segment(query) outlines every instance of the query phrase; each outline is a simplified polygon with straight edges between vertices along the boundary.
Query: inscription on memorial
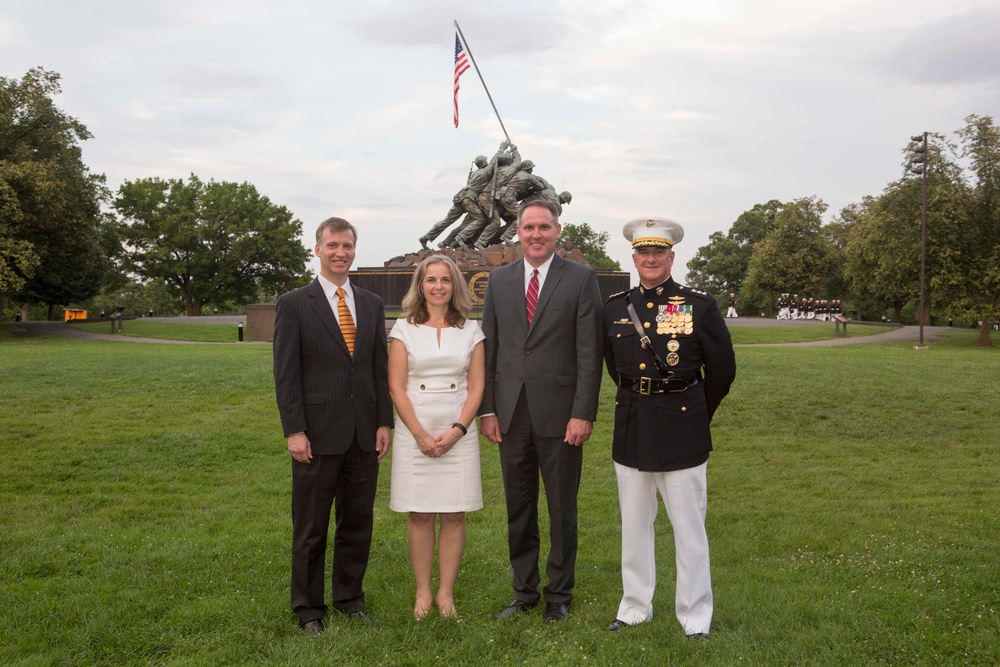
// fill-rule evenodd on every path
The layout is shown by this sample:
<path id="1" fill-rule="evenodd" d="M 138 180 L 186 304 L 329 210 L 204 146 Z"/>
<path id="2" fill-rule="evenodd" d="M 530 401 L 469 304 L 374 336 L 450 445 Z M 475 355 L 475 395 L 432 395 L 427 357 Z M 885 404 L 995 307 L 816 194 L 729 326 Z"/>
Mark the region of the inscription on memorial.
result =
<path id="1" fill-rule="evenodd" d="M 471 276 L 469 280 L 468 285 L 472 295 L 473 301 L 476 305 L 483 305 L 489 275 L 489 272 L 483 271 Z"/>

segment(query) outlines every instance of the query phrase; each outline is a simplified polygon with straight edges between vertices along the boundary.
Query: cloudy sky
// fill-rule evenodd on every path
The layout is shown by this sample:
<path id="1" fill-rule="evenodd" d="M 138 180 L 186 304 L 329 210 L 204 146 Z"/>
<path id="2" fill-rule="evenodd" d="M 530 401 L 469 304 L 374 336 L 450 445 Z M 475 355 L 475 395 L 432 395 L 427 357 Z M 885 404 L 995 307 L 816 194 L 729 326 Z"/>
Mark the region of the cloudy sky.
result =
<path id="1" fill-rule="evenodd" d="M 458 19 L 512 140 L 546 180 L 575 195 L 562 221 L 588 224 L 610 234 L 609 254 L 630 266 L 622 225 L 636 216 L 667 216 L 684 224 L 688 236 L 678 248 L 676 276 L 713 231 L 725 231 L 741 212 L 762 201 L 816 195 L 830 204 L 829 216 L 900 176 L 901 153 L 909 136 L 926 130 L 952 134 L 971 113 L 1000 117 L 1000 10 L 995 0 L 654 0 L 510 0 L 493 3 L 445 0 L 297 1 L 5 0 L 0 8 L 0 76 L 19 78 L 33 65 L 55 70 L 64 77 L 59 106 L 86 124 L 95 137 L 84 144 L 84 160 L 116 189 L 125 180 L 152 177 L 249 181 L 274 202 L 288 206 L 304 224 L 306 245 L 316 225 L 331 214 L 346 217 L 360 228 L 357 266 L 380 266 L 387 258 L 418 249 L 417 238 L 446 212 L 475 155 L 494 151 L 504 135 L 473 69 L 461 78 L 459 129 L 452 126 L 453 21 Z"/>

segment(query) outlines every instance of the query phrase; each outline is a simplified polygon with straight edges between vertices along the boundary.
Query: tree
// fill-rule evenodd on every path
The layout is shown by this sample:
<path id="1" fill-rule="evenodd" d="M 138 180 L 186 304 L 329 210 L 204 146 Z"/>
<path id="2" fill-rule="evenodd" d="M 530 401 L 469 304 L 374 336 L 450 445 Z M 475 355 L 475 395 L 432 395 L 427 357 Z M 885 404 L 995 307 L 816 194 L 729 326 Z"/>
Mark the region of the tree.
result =
<path id="1" fill-rule="evenodd" d="M 852 209 L 855 221 L 850 230 L 845 250 L 847 273 L 855 295 L 878 308 L 892 308 L 894 321 L 901 321 L 903 306 L 917 299 L 919 292 L 920 242 L 921 233 L 922 177 L 910 172 L 913 153 L 909 148 L 904 150 L 903 178 L 888 185 L 879 196 L 866 198 Z M 932 276 L 937 272 L 942 254 L 947 254 L 948 239 L 945 231 L 950 225 L 949 220 L 962 220 L 967 194 L 960 168 L 954 160 L 954 147 L 943 137 L 933 134 L 925 167 L 928 171 L 928 230 L 927 275 Z M 928 291 L 930 298 L 925 299 L 925 313 L 916 315 L 929 325 L 931 304 L 935 300 L 933 291 Z"/>
<path id="2" fill-rule="evenodd" d="M 766 203 L 758 204 L 740 214 L 725 236 L 720 232 L 712 233 L 709 245 L 700 247 L 694 258 L 688 262 L 688 282 L 694 287 L 713 293 L 720 299 L 727 299 L 730 292 L 739 294 L 742 309 L 748 312 L 755 312 L 763 308 L 765 300 L 746 293 L 741 289 L 755 248 L 770 233 L 774 225 L 774 218 L 784 205 L 779 200 L 771 200 Z"/>
<path id="3" fill-rule="evenodd" d="M 59 74 L 34 67 L 19 80 L 0 78 L 0 222 L 0 291 L 23 303 L 48 303 L 51 318 L 55 306 L 86 299 L 98 292 L 107 267 L 101 242 L 104 220 L 99 204 L 107 194 L 102 175 L 91 174 L 82 161 L 79 143 L 91 137 L 85 126 L 55 106 L 53 98 L 60 93 Z"/>
<path id="4" fill-rule="evenodd" d="M 249 183 L 202 181 L 192 173 L 190 180 L 149 178 L 123 183 L 113 206 L 127 223 L 121 231 L 129 250 L 128 266 L 142 279 L 161 280 L 179 292 L 188 315 L 199 315 L 205 303 L 246 302 L 258 301 L 261 295 L 285 291 L 306 281 L 305 266 L 309 253 L 299 240 L 303 226 L 286 207 L 273 204 Z"/>
<path id="5" fill-rule="evenodd" d="M 974 181 L 969 188 L 964 219 L 949 218 L 941 231 L 948 241 L 946 251 L 941 254 L 939 268 L 931 282 L 935 290 L 939 290 L 953 308 L 981 322 L 978 345 L 991 346 L 989 322 L 1000 319 L 1000 130 L 989 116 L 970 115 L 965 120 L 966 125 L 957 132 L 961 142 L 963 157 L 968 158 Z"/>
<path id="6" fill-rule="evenodd" d="M 774 295 L 784 292 L 795 292 L 816 297 L 833 295 L 840 280 L 840 253 L 835 245 L 825 237 L 822 228 L 822 215 L 828 206 L 817 197 L 807 197 L 785 204 L 775 217 L 775 228 L 754 249 L 743 286 L 743 293 L 752 298 L 773 301 Z"/>
<path id="7" fill-rule="evenodd" d="M 744 278 L 751 250 L 721 232 L 717 231 L 710 235 L 708 245 L 700 247 L 695 256 L 687 263 L 687 282 L 692 286 L 718 296 L 722 294 L 727 295 L 731 292 L 738 292 Z"/>
<path id="8" fill-rule="evenodd" d="M 587 223 L 578 224 L 568 223 L 562 226 L 562 240 L 572 242 L 581 252 L 588 263 L 595 268 L 611 269 L 617 271 L 621 270 L 620 263 L 610 258 L 605 251 L 609 236 L 607 232 L 597 232 Z"/>

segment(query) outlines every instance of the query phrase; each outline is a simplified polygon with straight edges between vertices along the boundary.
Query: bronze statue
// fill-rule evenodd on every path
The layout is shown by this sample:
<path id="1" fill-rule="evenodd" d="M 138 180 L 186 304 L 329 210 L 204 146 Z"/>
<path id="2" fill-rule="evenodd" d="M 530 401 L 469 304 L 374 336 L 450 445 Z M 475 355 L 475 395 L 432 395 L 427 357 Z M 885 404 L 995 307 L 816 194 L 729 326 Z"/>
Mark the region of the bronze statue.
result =
<path id="1" fill-rule="evenodd" d="M 470 171 L 466 185 L 453 198 L 453 205 L 446 215 L 444 219 L 437 223 L 424 235 L 419 240 L 423 248 L 427 249 L 427 243 L 435 239 L 446 229 L 464 215 L 476 218 L 484 218 L 477 202 L 479 195 L 494 179 L 496 167 L 501 158 L 507 156 L 506 152 L 511 145 L 509 141 L 504 141 L 492 159 L 488 161 L 484 155 L 477 156 L 474 163 L 477 168 Z"/>
<path id="2" fill-rule="evenodd" d="M 442 248 L 466 248 L 481 250 L 499 242 L 508 243 L 515 237 L 517 211 L 522 204 L 529 201 L 545 201 L 555 204 L 561 212 L 561 205 L 572 200 L 570 192 L 556 193 L 555 188 L 543 178 L 533 173 L 534 163 L 530 160 L 522 160 L 516 146 L 506 139 L 491 160 L 487 161 L 485 156 L 478 156 L 475 161 L 476 169 L 470 171 L 467 184 L 453 197 L 453 205 L 445 217 L 419 239 L 423 249 L 428 249 L 428 242 L 434 240 L 446 229 L 461 219 L 461 223 L 438 245 Z"/>

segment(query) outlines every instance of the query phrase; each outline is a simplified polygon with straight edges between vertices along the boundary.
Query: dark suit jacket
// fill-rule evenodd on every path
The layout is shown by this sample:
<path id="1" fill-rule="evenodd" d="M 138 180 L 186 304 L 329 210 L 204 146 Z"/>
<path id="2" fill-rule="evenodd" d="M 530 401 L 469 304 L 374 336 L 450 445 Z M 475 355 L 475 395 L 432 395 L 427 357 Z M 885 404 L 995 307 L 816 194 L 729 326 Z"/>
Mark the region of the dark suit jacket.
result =
<path id="1" fill-rule="evenodd" d="M 680 285 L 670 279 L 653 289 L 637 287 L 629 291 L 637 314 L 654 350 L 678 378 L 698 379 L 698 383 L 681 392 L 643 395 L 618 386 L 615 405 L 615 427 L 612 451 L 614 462 L 644 471 L 671 471 L 698 466 L 706 461 L 712 448 L 710 425 L 713 416 L 730 389 L 736 374 L 736 362 L 729 331 L 713 297 L 699 290 Z M 622 292 L 610 297 L 603 310 L 606 367 L 612 380 L 618 383 L 620 378 L 661 377 L 635 329 Z M 683 325 L 661 328 L 656 316 L 672 303 L 690 308 L 690 330 Z"/>
<path id="2" fill-rule="evenodd" d="M 494 269 L 490 274 L 484 301 L 483 322 L 486 358 L 486 386 L 479 414 L 496 413 L 502 432 L 507 432 L 523 383 L 531 410 L 533 428 L 543 437 L 562 436 L 570 417 L 596 421 L 602 367 L 601 299 L 595 271 L 590 267 L 555 256 L 540 292 L 531 329 L 527 323 L 523 260 Z"/>
<path id="3" fill-rule="evenodd" d="M 308 285 L 283 295 L 277 301 L 274 337 L 274 374 L 278 407 L 285 436 L 300 432 L 306 432 L 314 455 L 344 454 L 356 436 L 362 450 L 374 451 L 376 427 L 393 425 L 393 410 L 388 388 L 384 304 L 377 295 L 352 285 L 355 300 L 357 332 L 354 357 L 350 355 L 330 303 L 317 279 Z"/>

